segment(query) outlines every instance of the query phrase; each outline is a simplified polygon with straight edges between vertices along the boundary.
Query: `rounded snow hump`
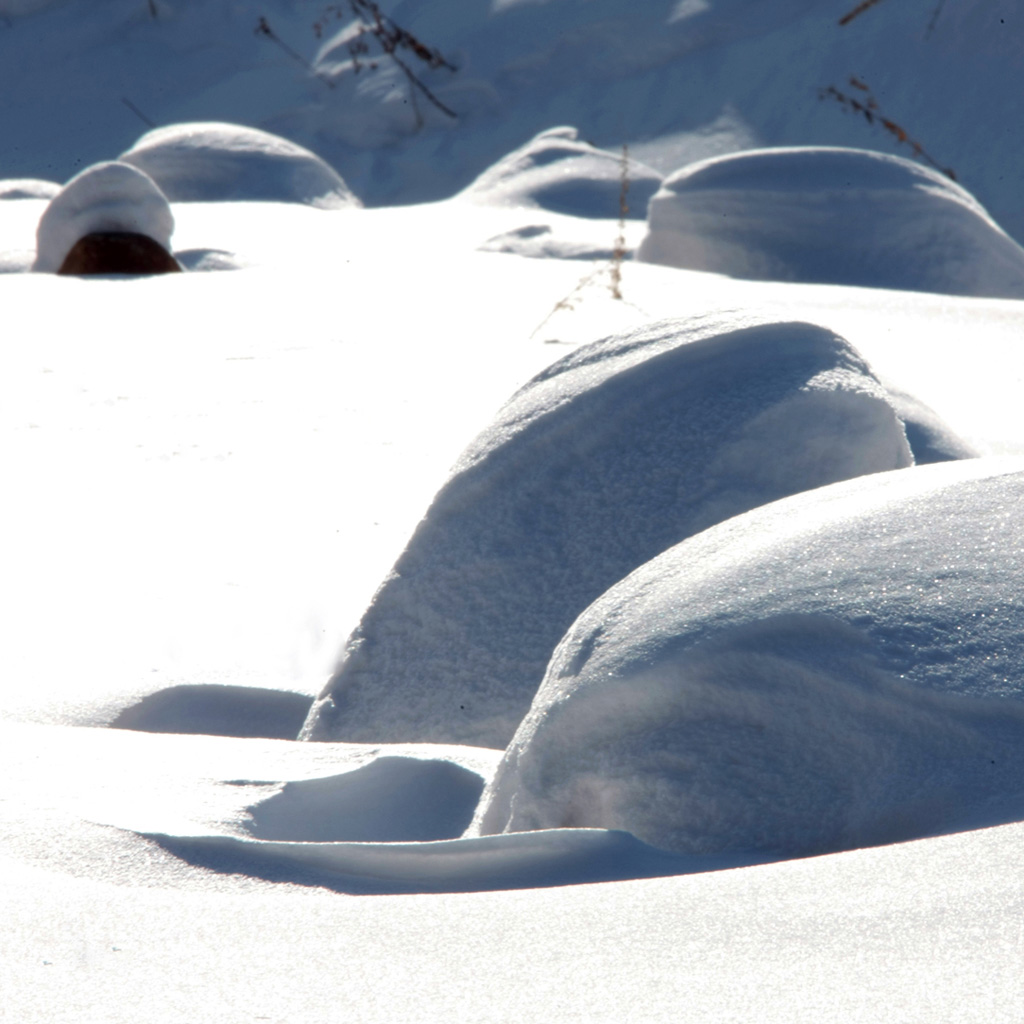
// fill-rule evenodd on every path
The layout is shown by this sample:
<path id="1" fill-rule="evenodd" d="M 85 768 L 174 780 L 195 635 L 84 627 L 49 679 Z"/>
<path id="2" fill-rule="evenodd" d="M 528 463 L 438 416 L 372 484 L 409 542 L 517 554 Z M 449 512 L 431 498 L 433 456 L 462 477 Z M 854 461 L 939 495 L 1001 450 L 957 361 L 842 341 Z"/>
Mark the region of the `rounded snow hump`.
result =
<path id="1" fill-rule="evenodd" d="M 661 175 L 640 162 L 613 152 L 602 150 L 578 138 L 577 129 L 570 127 L 557 127 L 543 132 L 487 169 L 459 195 L 473 201 L 511 207 L 539 207 L 553 212 L 580 217 L 614 219 L 620 218 L 623 184 L 629 185 L 625 197 L 628 207 L 627 216 L 643 219 L 649 200 L 661 184 Z"/>
<path id="2" fill-rule="evenodd" d="M 1006 234 L 967 191 L 942 174 L 903 158 L 857 149 L 814 147 L 797 147 L 746 151 L 701 161 L 670 175 L 648 205 L 648 232 L 637 251 L 636 259 L 687 269 L 709 271 L 740 278 L 849 285 L 1003 298 L 1024 298 L 1024 250 Z"/>
<path id="3" fill-rule="evenodd" d="M 674 547 L 621 581 L 584 612 L 557 647 L 530 712 L 517 732 L 478 810 L 475 831 L 483 834 L 574 826 L 626 830 L 654 846 L 686 854 L 760 853 L 784 858 L 885 843 L 1019 819 L 1024 750 L 1024 468 L 1022 460 L 979 459 L 887 473 L 799 494 L 722 523 Z"/>
<path id="4" fill-rule="evenodd" d="M 232 124 L 210 122 L 179 124 L 155 129 L 143 135 L 120 159 L 144 171 L 153 178 L 172 202 L 245 200 L 301 203 L 322 209 L 336 209 L 362 206 L 343 180 L 326 162 L 305 148 L 268 132 Z"/>
<path id="5" fill-rule="evenodd" d="M 79 274 L 102 273 L 156 273 L 181 269 L 170 255 L 174 218 L 165 195 L 145 173 L 130 165 L 114 161 L 92 165 L 71 179 L 46 207 L 38 223 L 36 257 L 33 269 L 40 272 Z"/>
<path id="6" fill-rule="evenodd" d="M 338 668 L 315 704 L 303 733 L 306 738 L 376 742 L 427 741 L 504 747 L 526 713 L 555 645 L 578 614 L 615 582 L 671 545 L 717 522 L 779 497 L 854 476 L 908 466 L 913 462 L 902 424 L 866 364 L 846 341 L 824 328 L 731 313 L 666 321 L 582 347 L 542 372 L 516 394 L 462 456 L 348 642 Z"/>
<path id="7" fill-rule="evenodd" d="M 20 179 L 0 179 L 0 200 L 31 199 L 43 199 L 50 200 L 59 193 L 61 186 L 48 180 L 31 178 L 24 178 Z"/>

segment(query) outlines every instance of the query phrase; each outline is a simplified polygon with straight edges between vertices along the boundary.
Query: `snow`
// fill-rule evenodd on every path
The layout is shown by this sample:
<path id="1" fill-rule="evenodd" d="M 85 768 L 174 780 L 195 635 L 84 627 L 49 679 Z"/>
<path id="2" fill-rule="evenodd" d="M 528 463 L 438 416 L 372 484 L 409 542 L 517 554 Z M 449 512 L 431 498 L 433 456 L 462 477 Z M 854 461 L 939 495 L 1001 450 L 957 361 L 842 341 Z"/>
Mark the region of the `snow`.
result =
<path id="1" fill-rule="evenodd" d="M 580 348 L 533 379 L 500 410 L 495 420 L 466 450 L 348 642 L 340 665 L 312 711 L 304 733 L 313 739 L 460 742 L 502 747 L 511 739 L 535 692 L 553 648 L 579 612 L 624 575 L 678 541 L 731 516 L 785 495 L 853 476 L 908 466 L 913 462 L 902 425 L 864 362 L 845 341 L 813 325 L 714 315 L 699 319 L 665 321 Z"/>
<path id="2" fill-rule="evenodd" d="M 1024 489 L 1024 464 L 982 459 L 894 473 L 810 491 L 732 519 L 668 550 L 608 591 L 576 621 L 552 658 L 546 676 L 482 803 L 478 830 L 488 833 L 574 826 L 624 829 L 662 849 L 699 854 L 760 852 L 781 856 L 803 856 L 1019 819 L 1024 808 L 1020 779 L 1024 713 L 1020 592 L 1024 538 L 1015 511 Z"/>
<path id="3" fill-rule="evenodd" d="M 302 203 L 325 209 L 338 209 L 361 205 L 340 176 L 311 151 L 270 133 L 236 125 L 213 123 L 188 123 L 148 131 L 118 159 L 150 175 L 171 201 L 263 200 Z"/>
<path id="4" fill-rule="evenodd" d="M 913 150 L 889 132 L 817 94 L 829 86 L 857 96 L 848 79 L 855 74 L 872 88 L 884 115 L 948 167 L 1012 236 L 1024 240 L 1024 203 L 1014 176 L 1004 170 L 1024 163 L 1024 142 L 1015 131 L 1020 63 L 1019 15 L 1016 0 L 964 0 L 940 5 L 880 3 L 842 29 L 836 22 L 855 2 L 711 0 L 700 3 L 654 0 L 643 5 L 572 0 L 444 6 L 416 3 L 389 5 L 403 26 L 450 59 L 459 70 L 411 68 L 459 117 L 455 121 L 412 93 L 401 69 L 375 52 L 377 69 L 354 73 L 346 46 L 353 27 L 326 17 L 321 39 L 312 27 L 322 12 L 299 0 L 251 0 L 197 5 L 178 0 L 110 0 L 87 21 L 75 17 L 66 3 L 23 2 L 0 18 L 0 93 L 27 98 L 0 111 L 0 135 L 5 139 L 4 174 L 65 180 L 90 163 L 111 158 L 131 146 L 143 124 L 162 126 L 191 121 L 216 121 L 247 125 L 285 137 L 324 158 L 368 205 L 434 201 L 450 196 L 537 133 L 558 125 L 573 125 L 595 146 L 615 153 L 627 142 L 634 156 L 665 175 L 706 157 L 755 147 L 821 145 L 862 147 L 910 157 Z M 262 16 L 285 47 L 255 31 Z"/>
<path id="5" fill-rule="evenodd" d="M 0 202 L 4 633 L 0 662 L 0 1014 L 22 1023 L 214 1021 L 442 1021 L 1016 1021 L 1021 1000 L 1018 606 L 1024 304 L 1012 298 L 741 278 L 632 260 L 647 226 L 641 203 L 619 224 L 620 150 L 668 178 L 695 160 L 772 145 L 913 150 L 816 93 L 862 74 L 885 111 L 956 173 L 974 201 L 941 182 L 948 202 L 986 210 L 1020 238 L 1019 137 L 1013 131 L 1021 21 L 1009 1 L 876 5 L 842 30 L 835 21 L 847 8 L 805 0 L 385 6 L 459 67 L 423 75 L 459 118 L 433 108 L 387 60 L 353 74 L 341 20 L 316 39 L 307 4 L 114 0 L 92 6 L 30 0 L 0 10 L 0 71 L 3 180 L 63 181 L 130 148 L 142 127 L 224 123 L 268 132 L 325 160 L 365 203 L 432 201 L 414 205 L 322 209 L 301 200 L 258 148 L 235 164 L 248 198 L 173 201 L 175 256 L 187 270 L 233 270 L 113 279 L 30 274 L 49 190 Z M 628 565 L 551 633 L 564 688 L 590 680 L 538 724 L 523 761 L 545 760 L 553 787 L 513 774 L 503 745 L 289 739 L 394 565 L 436 518 L 431 498 L 500 457 L 516 472 L 551 472 L 564 453 L 523 443 L 562 421 L 576 450 L 615 451 L 614 424 L 646 425 L 604 400 L 618 389 L 664 414 L 673 382 L 703 409 L 678 451 L 761 504 Z M 632 712 L 679 723 L 703 759 L 708 828 L 677 812 L 680 777 L 629 738 Z M 653 457 L 668 440 L 650 429 L 643 459 L 693 486 L 682 514 L 723 515 L 697 465 Z M 522 787 L 510 813 L 553 817 L 539 830 L 477 834 L 495 793 Z M 657 685 L 637 676 L 634 700 L 598 707 L 599 665 L 631 673 L 640 659 L 661 673 Z M 613 203 L 581 219 L 547 200 L 563 169 L 574 191 Z M 891 451 L 894 429 L 903 467 L 827 485 L 828 474 Z M 772 361 L 793 331 L 807 343 L 804 379 Z M 611 531 L 611 550 L 654 537 L 657 524 L 642 518 Z M 595 734 L 627 769 L 617 780 L 591 771 Z M 713 374 L 692 355 L 701 346 L 748 357 Z M 682 666 L 695 713 L 719 731 L 705 736 L 676 699 Z M 755 398 L 782 435 L 806 448 L 775 450 Z M 625 808 L 622 831 L 620 789 L 662 783 Z M 773 502 L 767 482 L 813 488 Z M 744 785 L 743 760 L 762 766 L 758 786 Z M 461 194 L 476 178 L 495 184 L 486 194 Z M 480 583 L 482 609 L 501 596 Z M 679 568 L 675 551 L 705 553 Z M 252 31 L 265 16 L 278 39 Z"/>
<path id="6" fill-rule="evenodd" d="M 1000 229 L 971 195 L 944 176 L 909 160 L 859 150 L 803 147 L 760 150 L 714 158 L 686 167 L 669 177 L 650 203 L 648 232 L 636 253 L 639 260 L 748 278 L 857 285 L 966 295 L 1024 298 L 1024 250 Z"/>
<path id="7" fill-rule="evenodd" d="M 91 166 L 69 181 L 51 201 L 39 219 L 34 271 L 56 274 L 75 243 L 86 235 L 96 232 L 127 232 L 148 236 L 168 252 L 171 248 L 174 220 L 167 198 L 145 173 L 125 163 L 110 161 Z"/>
<path id="8" fill-rule="evenodd" d="M 7 179 L 0 181 L 0 199 L 52 199 L 60 190 L 60 186 L 55 183 L 39 179 Z"/>
<path id="9" fill-rule="evenodd" d="M 620 215 L 644 218 L 649 200 L 661 183 L 660 174 L 623 154 L 615 154 L 600 150 L 579 139 L 576 128 L 562 127 L 545 131 L 489 168 L 460 194 L 466 199 L 502 205 L 542 208 L 574 216 L 609 219 Z M 622 211 L 623 201 L 628 209 Z"/>

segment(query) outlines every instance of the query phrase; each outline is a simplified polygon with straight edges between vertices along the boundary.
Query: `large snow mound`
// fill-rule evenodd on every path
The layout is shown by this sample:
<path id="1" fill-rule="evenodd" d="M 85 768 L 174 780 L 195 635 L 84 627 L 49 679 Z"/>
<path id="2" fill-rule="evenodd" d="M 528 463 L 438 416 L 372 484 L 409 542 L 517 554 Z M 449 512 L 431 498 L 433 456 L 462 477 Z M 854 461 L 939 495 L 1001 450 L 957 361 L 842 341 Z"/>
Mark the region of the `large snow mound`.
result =
<path id="1" fill-rule="evenodd" d="M 174 219 L 166 196 L 146 173 L 123 162 L 114 161 L 92 165 L 70 180 L 51 201 L 40 218 L 37 230 L 37 249 L 34 271 L 56 273 L 77 241 L 90 234 L 98 232 L 124 232 L 146 236 L 169 252 L 174 228 Z"/>
<path id="2" fill-rule="evenodd" d="M 481 804 L 477 827 L 483 834 L 574 825 L 622 828 L 659 847 L 681 852 L 763 851 L 786 857 L 895 841 L 989 821 L 1024 795 L 1024 526 L 1018 511 L 1024 498 L 1024 467 L 1019 460 L 973 460 L 892 473 L 799 495 L 748 513 L 680 544 L 623 580 L 581 615 L 554 654 L 542 686 Z"/>
<path id="3" fill-rule="evenodd" d="M 644 218 L 649 200 L 661 185 L 662 175 L 625 155 L 599 149 L 579 139 L 576 128 L 560 126 L 541 133 L 485 171 L 460 194 L 464 198 L 496 205 L 519 207 L 537 207 L 574 216 L 614 219 L 621 215 Z M 623 201 L 628 208 L 623 212 Z"/>
<path id="4" fill-rule="evenodd" d="M 529 707 L 552 651 L 575 617 L 613 583 L 679 540 L 738 513 L 789 494 L 851 477 L 910 465 L 912 459 L 903 428 L 868 367 L 846 341 L 821 327 L 715 313 L 701 318 L 665 321 L 584 347 L 545 370 L 516 394 L 462 456 L 348 642 L 338 668 L 315 705 L 302 735 L 314 739 L 453 742 L 505 747 Z"/>
<path id="5" fill-rule="evenodd" d="M 261 130 L 226 123 L 185 123 L 156 129 L 143 135 L 120 159 L 143 170 L 157 182 L 171 201 L 259 200 L 303 203 L 326 210 L 362 205 L 337 172 L 312 152 L 283 138 Z"/>
<path id="6" fill-rule="evenodd" d="M 1004 298 L 1024 298 L 1024 250 L 1007 236 L 968 192 L 942 175 L 909 160 L 868 151 L 842 148 L 797 147 L 750 151 L 706 160 L 684 168 L 667 178 L 649 205 L 648 232 L 636 253 L 639 260 L 683 268 L 716 272 L 740 278 L 841 284 Z"/>

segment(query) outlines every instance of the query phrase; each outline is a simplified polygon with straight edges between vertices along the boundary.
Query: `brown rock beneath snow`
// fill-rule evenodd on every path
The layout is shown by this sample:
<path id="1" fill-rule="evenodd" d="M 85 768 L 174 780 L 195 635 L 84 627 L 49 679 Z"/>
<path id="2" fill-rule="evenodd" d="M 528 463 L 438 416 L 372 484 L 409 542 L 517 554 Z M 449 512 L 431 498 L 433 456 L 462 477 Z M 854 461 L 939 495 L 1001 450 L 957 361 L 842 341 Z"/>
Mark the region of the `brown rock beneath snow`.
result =
<path id="1" fill-rule="evenodd" d="M 148 275 L 182 271 L 181 265 L 160 244 L 147 236 L 135 233 L 110 231 L 91 233 L 78 240 L 68 253 L 57 272 L 61 275 L 77 275 L 117 274 Z"/>

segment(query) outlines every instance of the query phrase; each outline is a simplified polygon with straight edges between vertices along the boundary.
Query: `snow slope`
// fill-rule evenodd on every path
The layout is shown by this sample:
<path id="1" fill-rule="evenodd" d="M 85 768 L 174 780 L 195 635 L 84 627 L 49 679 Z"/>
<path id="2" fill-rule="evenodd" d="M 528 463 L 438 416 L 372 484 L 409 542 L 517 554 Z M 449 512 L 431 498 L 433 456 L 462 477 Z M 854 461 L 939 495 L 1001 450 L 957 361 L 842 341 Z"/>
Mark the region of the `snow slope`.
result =
<path id="1" fill-rule="evenodd" d="M 354 75 L 347 46 L 352 28 L 327 16 L 329 6 L 286 0 L 193 4 L 180 0 L 110 0 L 88 14 L 69 0 L 47 4 L 5 4 L 0 21 L 0 91 L 19 100 L 0 111 L 0 133 L 6 141 L 0 177 L 40 177 L 64 181 L 86 165 L 121 153 L 148 127 L 195 121 L 236 122 L 280 134 L 327 159 L 360 198 L 371 204 L 433 200 L 452 195 L 505 155 L 554 125 L 576 125 L 584 139 L 615 153 L 626 142 L 636 158 L 665 175 L 699 159 L 759 146 L 828 145 L 867 147 L 910 157 L 909 145 L 818 92 L 830 86 L 861 101 L 867 97 L 848 83 L 853 75 L 870 87 L 884 115 L 948 167 L 1012 236 L 1024 238 L 1024 205 L 1010 168 L 1021 165 L 1024 143 L 1014 130 L 1024 25 L 1016 0 L 968 0 L 878 4 L 843 28 L 838 22 L 853 0 L 599 0 L 505 0 L 501 3 L 460 5 L 390 0 L 382 8 L 429 46 L 438 48 L 459 70 L 411 66 L 458 118 L 452 119 L 412 92 L 401 69 L 385 60 Z M 263 17 L 273 36 L 254 31 Z"/>
<path id="2" fill-rule="evenodd" d="M 911 465 L 912 459 L 901 424 L 865 363 L 845 341 L 812 325 L 713 315 L 702 319 L 667 321 L 583 347 L 544 371 L 515 395 L 461 457 L 345 648 L 341 663 L 314 707 L 304 734 L 314 739 L 462 742 L 504 747 L 525 714 L 554 646 L 579 612 L 627 573 L 686 536 L 775 498 L 853 476 Z"/>

